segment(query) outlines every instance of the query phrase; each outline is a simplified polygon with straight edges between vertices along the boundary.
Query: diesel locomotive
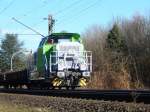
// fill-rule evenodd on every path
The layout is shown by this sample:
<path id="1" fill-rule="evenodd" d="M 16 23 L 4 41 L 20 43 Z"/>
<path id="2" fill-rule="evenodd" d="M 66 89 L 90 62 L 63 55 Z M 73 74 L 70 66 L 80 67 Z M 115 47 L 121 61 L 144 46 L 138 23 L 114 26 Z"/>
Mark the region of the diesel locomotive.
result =
<path id="1" fill-rule="evenodd" d="M 90 75 L 92 71 L 92 52 L 90 51 L 86 51 L 82 42 L 82 40 L 79 34 L 75 33 L 52 33 L 52 34 L 46 37 L 42 38 L 41 42 L 39 44 L 37 51 L 34 53 L 33 58 L 34 65 L 29 67 L 21 73 L 21 72 L 17 73 L 16 79 L 13 80 L 13 84 L 11 81 L 8 81 L 12 79 L 5 78 L 13 74 L 9 73 L 3 74 L 3 78 L 0 79 L 4 83 L 0 83 L 1 85 L 10 86 L 16 86 L 18 81 L 16 80 L 23 80 L 17 85 L 25 85 L 29 88 L 34 87 L 39 87 L 43 88 L 46 87 L 50 88 L 50 87 L 54 88 L 56 87 L 60 88 L 65 87 L 68 89 L 77 87 L 86 86 L 90 77 Z M 16 73 L 13 73 L 14 77 L 12 76 L 9 78 L 14 78 Z M 20 75 L 27 75 L 25 76 L 18 76 Z M 21 78 L 23 79 L 18 79 Z"/>

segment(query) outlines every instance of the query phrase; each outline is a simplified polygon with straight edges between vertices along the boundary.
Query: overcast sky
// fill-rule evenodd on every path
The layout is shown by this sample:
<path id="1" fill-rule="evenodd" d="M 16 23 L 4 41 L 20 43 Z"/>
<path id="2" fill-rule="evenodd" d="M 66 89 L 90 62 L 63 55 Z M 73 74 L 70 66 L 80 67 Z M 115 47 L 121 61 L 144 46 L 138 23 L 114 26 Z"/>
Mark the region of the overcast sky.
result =
<path id="1" fill-rule="evenodd" d="M 48 16 L 48 14 L 52 14 L 54 18 L 56 21 L 54 29 L 55 32 L 59 32 L 63 30 L 70 32 L 74 32 L 81 33 L 85 31 L 85 29 L 94 24 L 99 24 L 104 26 L 111 22 L 113 18 L 117 17 L 121 17 L 130 18 L 135 14 L 138 13 L 142 15 L 150 15 L 150 0 L 0 0 L 0 39 L 4 33 L 14 33 L 23 34 L 30 33 L 34 34 L 34 32 L 33 32 L 21 25 L 12 20 L 11 18 L 14 17 L 22 22 L 27 25 L 30 26 L 38 31 L 42 34 L 47 35 L 47 20 L 42 19 Z M 25 41 L 24 42 L 26 48 L 35 50 L 37 47 L 41 38 L 43 37 L 39 36 L 27 36 L 19 35 L 19 39 L 23 41 Z"/>

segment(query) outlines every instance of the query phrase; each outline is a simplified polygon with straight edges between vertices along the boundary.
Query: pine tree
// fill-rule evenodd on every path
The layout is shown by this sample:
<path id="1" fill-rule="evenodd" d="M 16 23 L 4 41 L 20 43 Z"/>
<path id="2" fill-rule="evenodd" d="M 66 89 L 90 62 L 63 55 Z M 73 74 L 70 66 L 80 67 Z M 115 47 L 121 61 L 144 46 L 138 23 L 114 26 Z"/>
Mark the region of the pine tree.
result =
<path id="1" fill-rule="evenodd" d="M 108 52 L 107 52 L 110 57 L 110 64 L 111 62 L 113 66 L 112 67 L 113 71 L 119 72 L 122 68 L 124 64 L 123 61 L 124 60 L 126 60 L 127 50 L 126 44 L 124 40 L 124 38 L 120 29 L 118 25 L 116 23 L 112 26 L 114 27 L 109 31 L 107 38 L 107 40 Z"/>
<path id="2" fill-rule="evenodd" d="M 108 47 L 114 51 L 121 51 L 126 49 L 125 45 L 126 47 L 125 42 L 123 36 L 117 24 L 115 23 L 113 26 L 113 27 L 109 32 L 107 40 Z"/>
<path id="3" fill-rule="evenodd" d="M 18 38 L 16 34 L 6 34 L 4 39 L 2 39 L 1 45 L 0 60 L 0 67 L 2 71 L 5 71 L 10 70 L 10 61 L 13 54 L 14 53 L 21 50 L 22 45 L 23 47 L 23 42 L 19 42 L 18 39 Z M 20 57 L 19 56 L 15 56 L 13 63 L 14 61 L 14 68 L 16 69 L 20 69 L 20 68 L 24 66 L 23 62 L 22 62 Z M 20 66 L 21 64 L 21 67 Z"/>

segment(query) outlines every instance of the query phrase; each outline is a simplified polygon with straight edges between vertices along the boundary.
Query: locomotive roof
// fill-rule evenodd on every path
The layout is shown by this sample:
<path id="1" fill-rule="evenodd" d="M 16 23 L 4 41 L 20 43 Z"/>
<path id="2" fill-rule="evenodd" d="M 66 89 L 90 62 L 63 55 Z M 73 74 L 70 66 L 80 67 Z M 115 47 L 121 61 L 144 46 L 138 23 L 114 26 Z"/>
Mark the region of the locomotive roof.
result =
<path id="1" fill-rule="evenodd" d="M 53 39 L 62 39 L 74 37 L 80 38 L 80 35 L 77 33 L 52 33 L 52 34 L 47 37 L 49 37 Z"/>
<path id="2" fill-rule="evenodd" d="M 48 43 L 46 42 L 50 39 L 54 39 L 53 40 L 54 43 L 58 43 L 58 39 L 74 39 L 74 41 L 82 41 L 80 39 L 80 35 L 77 33 L 52 33 L 52 34 L 46 37 L 42 38 L 41 43 L 40 41 L 39 47 L 41 47 L 46 43 Z"/>

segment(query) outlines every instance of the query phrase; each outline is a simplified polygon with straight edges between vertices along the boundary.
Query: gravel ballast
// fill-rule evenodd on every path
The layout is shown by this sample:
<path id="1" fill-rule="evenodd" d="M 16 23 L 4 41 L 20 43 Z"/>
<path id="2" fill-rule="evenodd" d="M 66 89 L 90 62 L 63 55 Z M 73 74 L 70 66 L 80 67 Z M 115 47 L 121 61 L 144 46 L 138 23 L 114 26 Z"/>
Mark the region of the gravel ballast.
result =
<path id="1" fill-rule="evenodd" d="M 30 95 L 12 94 L 0 93 L 0 101 L 3 102 L 7 102 L 12 104 L 29 106 L 35 108 L 46 108 L 55 112 L 150 112 L 150 104 L 145 104 L 139 103 L 141 104 L 133 103 L 118 102 L 104 101 L 91 100 L 81 99 L 63 98 L 57 97 L 39 96 Z"/>

